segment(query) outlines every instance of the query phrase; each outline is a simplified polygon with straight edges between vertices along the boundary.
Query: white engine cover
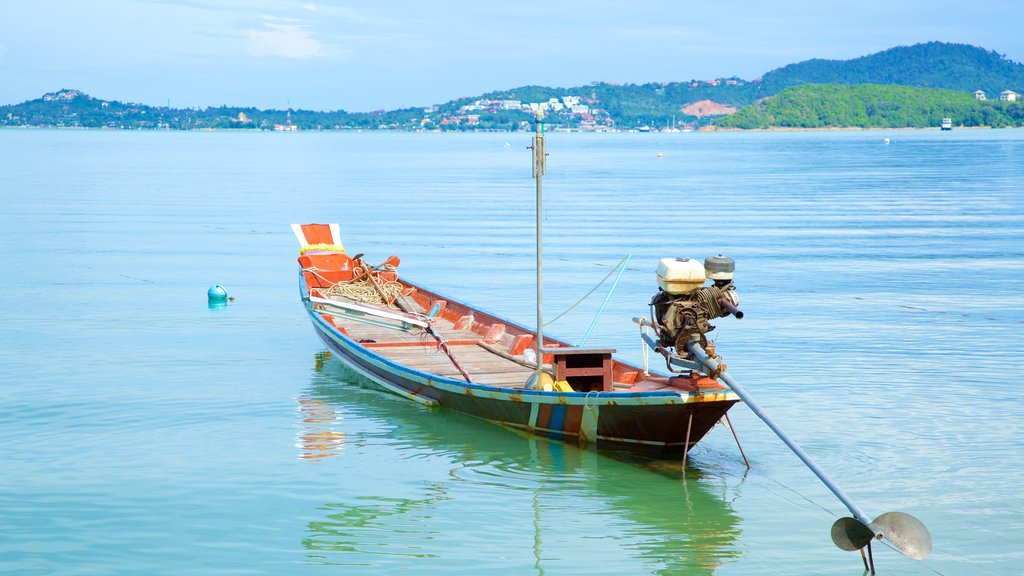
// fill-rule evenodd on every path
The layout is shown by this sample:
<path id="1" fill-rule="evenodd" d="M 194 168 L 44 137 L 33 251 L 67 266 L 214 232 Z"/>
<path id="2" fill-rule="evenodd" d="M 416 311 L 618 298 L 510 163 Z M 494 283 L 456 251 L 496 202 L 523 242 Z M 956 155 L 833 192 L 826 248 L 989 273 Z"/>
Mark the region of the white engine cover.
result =
<path id="1" fill-rule="evenodd" d="M 699 261 L 686 258 L 664 258 L 659 261 L 657 269 L 657 279 L 659 287 L 666 292 L 673 295 L 689 294 L 701 288 L 706 281 L 705 268 Z"/>

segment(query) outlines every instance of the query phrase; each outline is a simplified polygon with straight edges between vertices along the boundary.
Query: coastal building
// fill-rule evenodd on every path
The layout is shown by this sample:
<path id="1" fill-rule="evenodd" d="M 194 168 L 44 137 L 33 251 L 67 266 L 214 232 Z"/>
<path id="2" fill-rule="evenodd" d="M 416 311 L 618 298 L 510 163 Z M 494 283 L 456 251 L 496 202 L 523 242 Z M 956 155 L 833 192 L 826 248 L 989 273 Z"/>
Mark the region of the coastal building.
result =
<path id="1" fill-rule="evenodd" d="M 1010 90 L 1005 90 L 1000 93 L 1000 101 L 1015 101 L 1019 99 L 1020 95 Z"/>
<path id="2" fill-rule="evenodd" d="M 579 104 L 580 100 L 580 96 L 563 96 L 562 101 L 565 107 L 570 108 Z"/>
<path id="3" fill-rule="evenodd" d="M 985 101 L 987 98 L 985 92 L 981 90 L 976 90 L 974 93 L 975 99 L 981 101 Z"/>
<path id="4" fill-rule="evenodd" d="M 65 89 L 57 92 L 44 94 L 43 99 L 45 102 L 49 102 L 63 100 L 73 100 L 77 98 L 85 96 L 85 94 L 77 90 L 69 90 Z"/>

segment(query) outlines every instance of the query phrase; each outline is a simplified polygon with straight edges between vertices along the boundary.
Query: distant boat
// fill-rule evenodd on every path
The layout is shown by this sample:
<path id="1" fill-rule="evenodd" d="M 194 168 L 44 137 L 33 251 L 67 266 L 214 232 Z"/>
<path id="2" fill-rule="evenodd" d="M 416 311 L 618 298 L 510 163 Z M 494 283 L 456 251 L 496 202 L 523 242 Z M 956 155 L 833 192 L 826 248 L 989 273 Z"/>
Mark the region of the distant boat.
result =
<path id="1" fill-rule="evenodd" d="M 952 123 L 951 118 L 943 118 L 940 127 L 942 131 L 947 131 L 952 130 Z"/>

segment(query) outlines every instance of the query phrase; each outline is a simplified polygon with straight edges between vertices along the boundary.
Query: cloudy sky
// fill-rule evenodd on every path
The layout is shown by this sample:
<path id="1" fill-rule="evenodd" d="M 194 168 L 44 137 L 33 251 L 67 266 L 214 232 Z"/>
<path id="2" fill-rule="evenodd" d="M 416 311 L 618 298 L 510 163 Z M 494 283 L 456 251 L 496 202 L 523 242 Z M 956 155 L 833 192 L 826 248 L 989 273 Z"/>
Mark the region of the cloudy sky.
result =
<path id="1" fill-rule="evenodd" d="M 638 83 L 736 76 L 750 79 L 776 67 L 811 58 L 849 59 L 892 47 L 934 40 L 973 44 L 1024 62 L 1024 0 L 738 0 L 498 1 L 410 0 L 347 1 L 235 0 L 4 0 L 0 15 L 0 104 L 22 102 L 62 88 L 76 88 L 99 98 L 171 106 L 250 105 L 265 108 L 343 109 L 357 111 L 427 105 L 520 85 L 576 86 L 598 81 Z"/>

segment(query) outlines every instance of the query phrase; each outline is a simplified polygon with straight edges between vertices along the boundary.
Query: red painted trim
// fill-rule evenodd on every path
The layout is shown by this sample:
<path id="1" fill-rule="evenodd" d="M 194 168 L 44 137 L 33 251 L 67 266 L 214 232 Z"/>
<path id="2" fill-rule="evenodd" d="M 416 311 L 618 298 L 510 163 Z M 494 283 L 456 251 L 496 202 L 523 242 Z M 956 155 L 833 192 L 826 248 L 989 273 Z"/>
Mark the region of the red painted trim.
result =
<path id="1" fill-rule="evenodd" d="M 620 376 L 619 381 L 626 384 L 634 384 L 641 379 L 640 378 L 641 372 L 637 371 L 626 371 Z"/>
<path id="2" fill-rule="evenodd" d="M 448 304 L 446 300 L 434 300 L 429 307 L 427 311 L 428 313 L 434 306 L 438 306 L 438 312 L 434 314 L 435 317 L 444 318 L 447 308 L 447 304 Z"/>
<path id="3" fill-rule="evenodd" d="M 523 354 L 524 351 L 531 346 L 535 338 L 533 334 L 520 334 L 515 336 L 513 343 L 510 348 L 508 353 L 514 356 Z"/>
<path id="4" fill-rule="evenodd" d="M 538 406 L 537 417 L 535 425 L 538 428 L 548 428 L 550 423 L 552 405 L 548 404 L 542 404 Z"/>
<path id="5" fill-rule="evenodd" d="M 583 417 L 584 408 L 581 406 L 567 406 L 563 422 L 563 431 L 574 434 L 579 434 Z"/>
<path id="6" fill-rule="evenodd" d="M 324 313 L 319 314 L 324 320 L 326 322 L 338 329 L 342 333 L 348 336 L 349 334 L 346 329 L 342 326 L 337 325 L 333 317 Z"/>
<path id="7" fill-rule="evenodd" d="M 492 342 L 502 337 L 505 333 L 505 324 L 492 324 L 488 330 L 487 328 L 487 334 L 482 338 L 488 342 Z"/>

